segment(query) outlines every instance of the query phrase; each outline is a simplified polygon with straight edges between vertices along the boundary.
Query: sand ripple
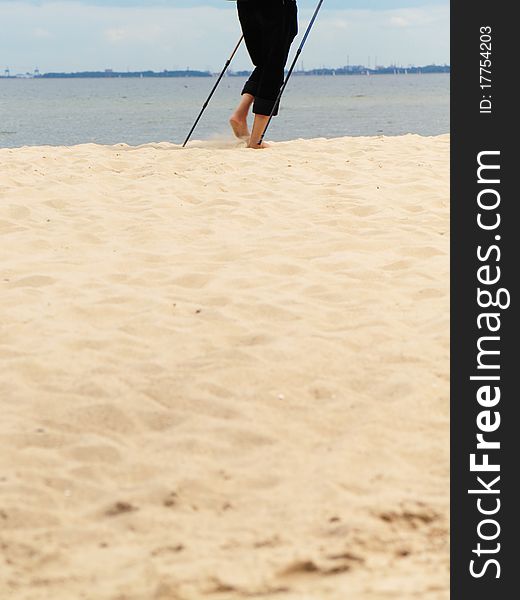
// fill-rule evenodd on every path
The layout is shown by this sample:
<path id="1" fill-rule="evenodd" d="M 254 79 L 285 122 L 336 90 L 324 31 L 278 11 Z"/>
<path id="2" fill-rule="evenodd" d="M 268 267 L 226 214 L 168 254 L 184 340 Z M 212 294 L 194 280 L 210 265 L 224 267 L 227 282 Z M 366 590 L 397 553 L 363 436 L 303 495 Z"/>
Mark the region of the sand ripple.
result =
<path id="1" fill-rule="evenodd" d="M 274 144 L 269 151 L 257 153 L 233 145 L 195 143 L 185 151 L 174 145 L 46 147 L 0 150 L 1 313 L 0 542 L 0 596 L 12 600 L 176 600 L 262 598 L 277 600 L 448 599 L 448 137 L 410 137 L 350 138 Z"/>

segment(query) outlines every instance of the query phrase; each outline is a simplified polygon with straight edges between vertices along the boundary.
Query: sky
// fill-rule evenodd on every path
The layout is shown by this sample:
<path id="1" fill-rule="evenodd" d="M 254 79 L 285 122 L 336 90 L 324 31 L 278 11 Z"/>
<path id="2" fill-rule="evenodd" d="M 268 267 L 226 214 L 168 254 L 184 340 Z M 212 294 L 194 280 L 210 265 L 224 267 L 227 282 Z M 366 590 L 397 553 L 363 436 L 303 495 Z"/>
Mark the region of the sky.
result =
<path id="1" fill-rule="evenodd" d="M 235 3 L 227 0 L 34 0 L 0 0 L 0 75 L 7 66 L 14 73 L 32 72 L 37 66 L 43 72 L 97 70 L 111 69 L 121 71 L 190 69 L 220 71 L 240 35 Z M 405 66 L 449 63 L 449 0 L 326 0 L 302 56 L 304 69 L 361 64 L 368 66 L 397 64 Z M 318 0 L 298 0 L 301 36 L 313 12 Z M 252 66 L 243 47 L 231 67 L 237 70 L 248 69 Z"/>

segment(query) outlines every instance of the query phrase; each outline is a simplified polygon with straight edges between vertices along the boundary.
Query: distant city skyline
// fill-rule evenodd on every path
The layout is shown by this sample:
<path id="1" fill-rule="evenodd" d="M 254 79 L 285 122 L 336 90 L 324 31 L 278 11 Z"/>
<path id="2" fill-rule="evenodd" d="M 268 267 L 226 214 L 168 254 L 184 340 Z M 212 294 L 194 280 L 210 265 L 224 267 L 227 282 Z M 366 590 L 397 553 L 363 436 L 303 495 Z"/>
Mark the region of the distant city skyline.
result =
<path id="1" fill-rule="evenodd" d="M 42 72 L 68 72 L 112 69 L 117 71 L 168 70 L 190 69 L 215 72 L 221 69 L 240 31 L 234 3 L 221 0 L 154 0 L 146 2 L 139 0 L 18 0 L 0 0 L 0 75 L 8 66 L 12 74 L 30 72 L 37 68 Z M 449 64 L 449 1 L 442 0 L 325 0 L 323 11 L 303 54 L 303 65 L 308 70 L 322 67 L 339 68 L 349 64 L 371 66 Z M 317 0 L 299 0 L 301 31 L 306 25 Z M 243 48 L 233 63 L 234 70 L 248 70 L 252 64 Z"/>
<path id="2" fill-rule="evenodd" d="M 19 72 L 13 72 L 10 68 L 0 69 L 0 78 L 39 78 L 43 79 L 84 77 L 115 77 L 120 76 L 124 77 L 131 76 L 160 77 L 205 76 L 203 77 L 217 76 L 219 72 L 192 70 L 171 70 L 155 71 L 151 69 L 140 71 L 115 71 L 111 69 L 79 71 L 57 71 L 41 72 L 37 67 L 33 71 Z M 326 65 L 312 69 L 303 69 L 303 65 L 295 68 L 294 75 L 303 75 L 308 74 L 325 75 L 364 74 L 369 71 L 373 73 L 400 73 L 404 72 L 417 73 L 447 73 L 451 72 L 451 66 L 446 63 L 439 65 L 435 64 L 429 65 L 376 65 L 368 66 L 363 64 L 357 65 L 345 65 L 338 67 L 330 67 Z M 237 71 L 230 68 L 227 72 L 228 76 L 247 76 L 251 74 L 252 70 L 241 70 Z"/>

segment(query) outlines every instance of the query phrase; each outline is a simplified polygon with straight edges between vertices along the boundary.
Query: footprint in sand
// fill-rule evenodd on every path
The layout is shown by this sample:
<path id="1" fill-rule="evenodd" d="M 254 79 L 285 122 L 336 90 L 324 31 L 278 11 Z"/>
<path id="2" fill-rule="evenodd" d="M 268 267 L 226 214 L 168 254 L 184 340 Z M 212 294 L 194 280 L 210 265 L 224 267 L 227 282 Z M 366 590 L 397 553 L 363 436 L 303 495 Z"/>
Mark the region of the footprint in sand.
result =
<path id="1" fill-rule="evenodd" d="M 350 209 L 350 212 L 357 216 L 362 217 L 364 217 L 369 216 L 378 212 L 378 209 L 367 206 L 359 206 L 352 209 Z"/>
<path id="2" fill-rule="evenodd" d="M 10 218 L 17 219 L 26 219 L 30 217 L 31 211 L 27 208 L 23 206 L 12 205 L 8 208 L 7 213 Z"/>
<path id="3" fill-rule="evenodd" d="M 182 287 L 191 288 L 202 288 L 207 284 L 210 279 L 210 275 L 202 273 L 192 273 L 194 274 L 184 275 L 179 277 L 173 280 L 174 284 Z"/>
<path id="4" fill-rule="evenodd" d="M 53 284 L 56 280 L 52 277 L 37 275 L 25 277 L 16 281 L 12 282 L 12 287 L 41 287 Z"/>
<path id="5" fill-rule="evenodd" d="M 402 261 L 398 261 L 390 263 L 384 266 L 383 267 L 384 270 L 391 271 L 395 271 L 408 269 L 412 264 L 412 262 L 408 260 L 400 260 Z"/>
<path id="6" fill-rule="evenodd" d="M 445 254 L 445 252 L 433 247 L 429 246 L 405 248 L 399 251 L 401 255 L 422 258 L 430 258 L 436 256 Z"/>

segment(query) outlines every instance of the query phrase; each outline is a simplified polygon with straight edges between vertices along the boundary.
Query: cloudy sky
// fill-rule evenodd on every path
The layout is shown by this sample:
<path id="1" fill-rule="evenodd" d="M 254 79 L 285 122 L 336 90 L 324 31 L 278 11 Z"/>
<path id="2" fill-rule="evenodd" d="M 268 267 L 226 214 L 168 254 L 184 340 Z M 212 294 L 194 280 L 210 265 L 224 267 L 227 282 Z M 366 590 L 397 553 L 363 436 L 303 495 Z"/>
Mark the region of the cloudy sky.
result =
<path id="1" fill-rule="evenodd" d="M 220 71 L 240 34 L 235 3 L 224 0 L 69 0 L 0 0 L 0 72 L 7 66 L 14 72 L 33 71 L 36 66 L 43 72 L 58 71 L 103 70 L 183 69 L 187 68 Z M 306 46 L 303 58 L 305 69 L 323 66 L 339 67 L 348 64 L 388 64 L 416 65 L 449 63 L 449 0 L 325 0 L 321 15 Z M 298 0 L 301 30 L 306 26 L 318 0 Z M 232 66 L 236 69 L 248 69 L 250 64 L 246 53 L 242 50 Z"/>

